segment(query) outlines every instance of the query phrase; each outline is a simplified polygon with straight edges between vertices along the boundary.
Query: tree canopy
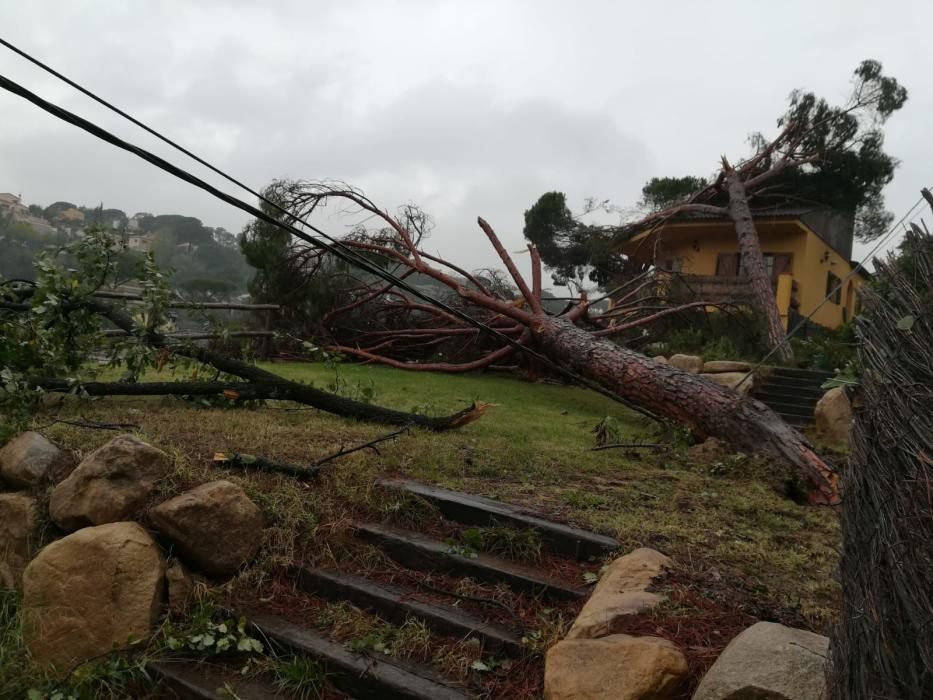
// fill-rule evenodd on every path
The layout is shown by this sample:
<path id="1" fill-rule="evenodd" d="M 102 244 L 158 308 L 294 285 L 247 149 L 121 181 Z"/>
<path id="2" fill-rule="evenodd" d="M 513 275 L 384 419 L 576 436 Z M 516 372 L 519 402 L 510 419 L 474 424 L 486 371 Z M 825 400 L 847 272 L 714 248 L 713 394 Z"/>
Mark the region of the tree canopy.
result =
<path id="1" fill-rule="evenodd" d="M 702 189 L 708 184 L 704 178 L 687 175 L 682 177 L 653 177 L 643 186 L 641 205 L 650 211 L 657 211 L 668 207 L 688 198 L 693 194 Z"/>
<path id="2" fill-rule="evenodd" d="M 845 105 L 834 106 L 812 92 L 797 90 L 791 93 L 787 110 L 777 121 L 777 127 L 790 130 L 790 138 L 799 141 L 799 151 L 817 153 L 821 156 L 807 167 L 788 169 L 776 182 L 772 197 L 781 197 L 802 203 L 816 203 L 855 214 L 855 236 L 860 240 L 870 240 L 884 234 L 893 220 L 893 215 L 884 208 L 883 188 L 892 181 L 899 160 L 885 152 L 883 127 L 888 118 L 903 107 L 908 97 L 907 91 L 894 77 L 884 76 L 880 62 L 866 59 L 854 71 L 852 94 Z M 752 144 L 760 147 L 765 140 L 759 133 L 752 137 Z"/>
<path id="3" fill-rule="evenodd" d="M 554 284 L 561 285 L 575 284 L 582 287 L 586 280 L 603 286 L 620 272 L 623 261 L 613 253 L 613 231 L 604 227 L 587 225 L 576 219 L 567 206 L 565 193 L 553 191 L 543 194 L 536 203 L 524 213 L 525 225 L 523 231 L 525 238 L 537 247 L 542 260 L 551 271 Z"/>

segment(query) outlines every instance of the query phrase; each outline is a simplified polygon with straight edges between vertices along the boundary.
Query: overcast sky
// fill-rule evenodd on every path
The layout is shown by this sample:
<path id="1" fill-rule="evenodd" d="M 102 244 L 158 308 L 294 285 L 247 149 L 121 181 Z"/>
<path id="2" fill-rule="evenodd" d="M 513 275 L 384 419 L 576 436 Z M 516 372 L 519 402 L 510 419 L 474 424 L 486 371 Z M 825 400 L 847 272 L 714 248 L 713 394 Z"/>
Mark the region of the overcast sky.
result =
<path id="1" fill-rule="evenodd" d="M 338 178 L 358 186 L 384 207 L 417 202 L 437 220 L 429 247 L 470 268 L 496 263 L 474 220 L 482 214 L 514 250 L 522 248 L 523 213 L 545 190 L 563 190 L 576 210 L 590 194 L 624 206 L 637 201 L 643 183 L 654 175 L 711 174 L 721 153 L 737 158 L 747 154 L 746 136 L 755 129 L 771 135 L 791 89 L 804 87 L 839 103 L 847 97 L 851 72 L 862 59 L 875 58 L 910 91 L 910 100 L 887 125 L 887 149 L 903 162 L 885 195 L 898 216 L 914 203 L 921 187 L 933 184 L 933 52 L 928 49 L 933 6 L 929 0 L 740 2 L 454 1 L 285 2 L 195 1 L 34 1 L 0 3 L 0 34 L 258 189 L 275 177 Z M 187 214 L 238 233 L 247 216 L 3 92 L 0 97 L 0 191 L 20 192 L 26 202 L 46 205 L 58 200 L 138 211 Z M 0 73 L 131 140 L 182 163 L 182 157 L 0 47 Z M 332 220 L 331 231 L 341 233 L 341 221 Z"/>

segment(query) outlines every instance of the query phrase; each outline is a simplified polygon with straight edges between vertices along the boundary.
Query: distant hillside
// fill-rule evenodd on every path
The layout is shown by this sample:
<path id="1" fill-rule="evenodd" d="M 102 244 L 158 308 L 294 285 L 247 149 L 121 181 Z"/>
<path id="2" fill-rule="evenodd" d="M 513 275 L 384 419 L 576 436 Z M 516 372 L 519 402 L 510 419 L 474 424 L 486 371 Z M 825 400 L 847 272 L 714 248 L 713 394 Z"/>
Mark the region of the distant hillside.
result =
<path id="1" fill-rule="evenodd" d="M 56 202 L 46 207 L 34 204 L 26 205 L 17 194 L 0 193 L 0 277 L 34 279 L 33 259 L 36 253 L 46 247 L 61 245 L 80 236 L 86 226 L 99 225 L 111 228 L 119 235 L 123 244 L 119 264 L 126 277 L 131 277 L 134 269 L 143 259 L 146 252 L 151 251 L 160 267 L 171 272 L 171 285 L 187 296 L 199 299 L 224 299 L 244 293 L 252 271 L 239 250 L 236 236 L 222 228 L 207 227 L 197 218 L 174 214 L 155 215 L 148 213 L 139 213 L 129 216 L 120 209 L 84 206 L 64 201 Z"/>

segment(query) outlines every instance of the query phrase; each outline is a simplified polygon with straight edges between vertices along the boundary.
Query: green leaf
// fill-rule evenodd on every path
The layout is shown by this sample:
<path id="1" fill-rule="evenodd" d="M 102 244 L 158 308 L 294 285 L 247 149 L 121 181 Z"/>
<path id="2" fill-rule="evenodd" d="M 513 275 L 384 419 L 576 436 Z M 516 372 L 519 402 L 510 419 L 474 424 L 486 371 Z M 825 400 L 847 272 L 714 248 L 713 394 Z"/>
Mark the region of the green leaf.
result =
<path id="1" fill-rule="evenodd" d="M 490 668 L 487 664 L 480 660 L 476 660 L 471 663 L 470 668 L 474 670 L 482 672 L 489 671 Z"/>
<path id="2" fill-rule="evenodd" d="M 898 330 L 906 331 L 910 331 L 914 325 L 916 318 L 912 315 L 906 315 L 897 322 L 896 326 Z"/>
<path id="3" fill-rule="evenodd" d="M 599 575 L 595 573 L 587 571 L 583 573 L 583 579 L 585 583 L 590 584 L 594 584 L 599 580 Z"/>

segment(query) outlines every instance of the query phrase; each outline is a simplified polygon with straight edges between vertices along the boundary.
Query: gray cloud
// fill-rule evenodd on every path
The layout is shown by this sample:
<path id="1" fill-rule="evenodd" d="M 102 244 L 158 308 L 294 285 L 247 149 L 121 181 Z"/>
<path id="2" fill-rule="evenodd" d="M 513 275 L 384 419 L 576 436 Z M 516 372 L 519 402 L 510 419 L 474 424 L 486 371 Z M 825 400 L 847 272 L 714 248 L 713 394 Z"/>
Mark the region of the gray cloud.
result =
<path id="1" fill-rule="evenodd" d="M 575 204 L 594 194 L 625 205 L 636 200 L 642 183 L 653 175 L 712 172 L 720 153 L 742 156 L 748 132 L 772 128 L 791 88 L 803 87 L 842 101 L 849 74 L 861 58 L 875 57 L 911 90 L 911 100 L 889 125 L 888 148 L 904 162 L 887 194 L 891 208 L 902 213 L 913 203 L 921 186 L 932 184 L 933 144 L 924 127 L 933 98 L 928 79 L 933 63 L 921 32 L 933 19 L 933 7 L 917 3 L 888 3 L 883 14 L 869 2 L 785 3 L 780 10 L 730 1 L 659 3 L 646 8 L 611 2 L 285 2 L 271 6 L 233 1 L 122 3 L 87 0 L 79 3 L 33 2 L 0 7 L 2 34 L 259 188 L 273 177 L 339 178 L 359 186 L 383 206 L 418 202 L 435 217 L 438 226 L 430 244 L 468 267 L 494 263 L 474 224 L 479 213 L 495 224 L 511 249 L 521 248 L 522 213 L 545 189 L 564 189 Z M 5 93 L 0 96 L 0 190 L 21 191 L 29 203 L 63 199 L 146 211 L 187 213 L 237 231 L 246 217 L 139 161 L 59 123 Z M 6 52 L 0 52 L 2 73 L 164 155 L 171 152 Z"/>

